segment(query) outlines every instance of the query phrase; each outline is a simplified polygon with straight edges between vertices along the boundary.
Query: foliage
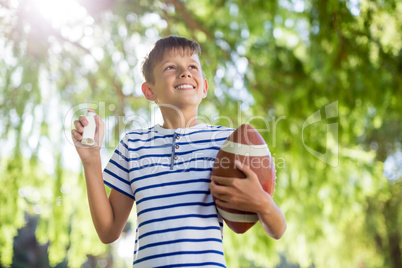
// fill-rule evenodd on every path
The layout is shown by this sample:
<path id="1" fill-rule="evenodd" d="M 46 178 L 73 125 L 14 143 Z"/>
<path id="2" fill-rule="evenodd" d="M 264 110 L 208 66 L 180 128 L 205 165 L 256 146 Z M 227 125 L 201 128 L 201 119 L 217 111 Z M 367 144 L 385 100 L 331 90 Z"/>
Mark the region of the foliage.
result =
<path id="1" fill-rule="evenodd" d="M 180 35 L 198 40 L 202 48 L 202 64 L 210 85 L 209 97 L 199 109 L 205 122 L 235 127 L 247 121 L 261 131 L 276 159 L 278 179 L 274 199 L 287 216 L 288 230 L 280 241 L 272 241 L 258 225 L 244 235 L 235 235 L 226 228 L 224 237 L 225 251 L 229 267 L 244 267 L 252 264 L 258 267 L 273 267 L 281 261 L 279 255 L 303 267 L 402 267 L 402 234 L 402 205 L 401 178 L 389 179 L 383 175 L 383 163 L 401 149 L 402 133 L 401 129 L 402 63 L 402 5 L 399 1 L 280 0 L 266 1 L 248 0 L 186 0 L 130 1 L 126 0 L 78 1 L 85 9 L 82 16 L 61 26 L 45 17 L 33 0 L 9 1 L 0 3 L 0 139 L 1 148 L 0 207 L 0 264 L 9 265 L 12 259 L 12 238 L 24 224 L 24 213 L 40 214 L 40 222 L 35 236 L 43 243 L 50 241 L 49 256 L 52 266 L 62 261 L 66 254 L 72 268 L 84 262 L 86 254 L 98 254 L 105 250 L 96 237 L 86 203 L 84 182 L 80 171 L 78 158 L 68 137 L 73 118 L 89 107 L 97 109 L 107 125 L 104 156 L 107 160 L 123 133 L 129 129 L 155 123 L 153 108 L 141 95 L 140 63 L 154 42 L 161 36 Z"/>

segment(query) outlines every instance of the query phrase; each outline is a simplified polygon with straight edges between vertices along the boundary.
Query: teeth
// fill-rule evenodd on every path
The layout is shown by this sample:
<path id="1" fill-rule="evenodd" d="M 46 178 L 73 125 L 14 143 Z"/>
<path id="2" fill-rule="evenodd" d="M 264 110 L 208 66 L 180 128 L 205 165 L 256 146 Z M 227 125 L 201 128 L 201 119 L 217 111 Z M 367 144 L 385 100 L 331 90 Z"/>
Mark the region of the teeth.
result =
<path id="1" fill-rule="evenodd" d="M 189 85 L 179 85 L 181 86 L 177 86 L 176 89 L 193 89 L 193 86 Z"/>

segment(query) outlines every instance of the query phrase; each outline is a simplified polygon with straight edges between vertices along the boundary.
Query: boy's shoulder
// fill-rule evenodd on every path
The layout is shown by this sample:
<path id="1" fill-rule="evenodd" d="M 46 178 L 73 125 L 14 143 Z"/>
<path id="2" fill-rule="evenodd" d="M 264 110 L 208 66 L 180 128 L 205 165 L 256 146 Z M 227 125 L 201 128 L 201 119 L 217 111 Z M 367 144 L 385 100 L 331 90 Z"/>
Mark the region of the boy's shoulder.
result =
<path id="1" fill-rule="evenodd" d="M 138 128 L 130 130 L 125 133 L 126 137 L 128 135 L 142 135 L 151 133 L 155 131 L 155 126 L 151 126 L 153 127 L 142 128 Z"/>

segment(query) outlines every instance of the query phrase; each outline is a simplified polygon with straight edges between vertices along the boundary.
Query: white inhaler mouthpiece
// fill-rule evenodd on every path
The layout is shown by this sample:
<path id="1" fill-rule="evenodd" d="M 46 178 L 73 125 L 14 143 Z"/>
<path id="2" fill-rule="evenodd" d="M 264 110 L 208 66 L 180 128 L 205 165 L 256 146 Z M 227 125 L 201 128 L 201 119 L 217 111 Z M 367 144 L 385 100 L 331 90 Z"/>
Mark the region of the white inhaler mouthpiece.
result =
<path id="1" fill-rule="evenodd" d="M 88 112 L 86 116 L 86 118 L 89 124 L 88 125 L 84 127 L 83 137 L 81 143 L 85 145 L 93 146 L 95 143 L 95 133 L 96 127 L 95 118 L 96 114 L 93 112 Z"/>

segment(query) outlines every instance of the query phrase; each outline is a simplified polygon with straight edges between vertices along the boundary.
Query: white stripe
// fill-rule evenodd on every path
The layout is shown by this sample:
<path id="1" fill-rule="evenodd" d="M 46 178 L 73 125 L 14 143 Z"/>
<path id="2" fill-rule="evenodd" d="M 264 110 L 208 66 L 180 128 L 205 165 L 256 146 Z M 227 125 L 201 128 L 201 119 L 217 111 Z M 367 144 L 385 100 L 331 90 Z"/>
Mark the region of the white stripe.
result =
<path id="1" fill-rule="evenodd" d="M 250 223 L 254 223 L 258 221 L 258 216 L 255 214 L 236 214 L 225 211 L 217 207 L 217 209 L 220 215 L 224 218 L 230 221 L 235 222 Z"/>
<path id="2" fill-rule="evenodd" d="M 222 150 L 228 153 L 236 154 L 240 155 L 249 156 L 265 156 L 270 155 L 270 153 L 267 145 L 266 144 L 260 145 L 249 145 L 233 142 L 228 140 L 227 139 L 221 148 L 221 150 Z"/>

